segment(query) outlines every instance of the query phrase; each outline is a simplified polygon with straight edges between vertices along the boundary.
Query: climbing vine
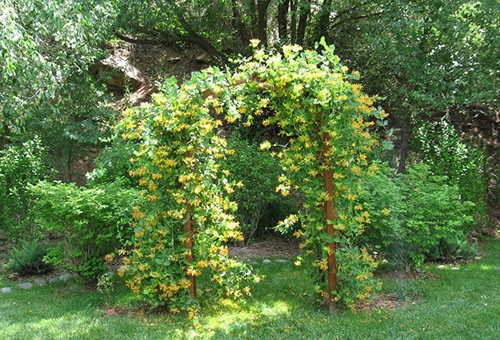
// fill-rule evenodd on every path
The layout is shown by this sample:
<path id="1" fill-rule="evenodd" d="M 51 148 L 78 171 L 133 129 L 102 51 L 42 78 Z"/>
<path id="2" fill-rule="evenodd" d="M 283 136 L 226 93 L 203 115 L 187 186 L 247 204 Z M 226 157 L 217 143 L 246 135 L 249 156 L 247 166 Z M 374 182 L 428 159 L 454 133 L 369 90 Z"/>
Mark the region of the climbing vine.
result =
<path id="1" fill-rule="evenodd" d="M 366 178 L 374 174 L 377 168 L 370 164 L 368 155 L 378 142 L 369 131 L 370 127 L 386 117 L 385 112 L 372 106 L 375 99 L 362 93 L 361 85 L 353 83 L 360 78 L 357 72 L 351 72 L 341 64 L 332 47 L 322 43 L 322 52 L 303 51 L 297 46 L 285 46 L 281 54 L 268 54 L 254 42 L 255 53 L 252 57 L 241 61 L 235 73 L 212 68 L 193 74 L 191 80 L 179 86 L 173 78 L 167 81 L 153 98 L 153 104 L 126 111 L 122 123 L 123 137 L 141 142 L 138 153 L 131 161 L 135 166 L 130 176 L 139 176 L 149 203 L 147 207 L 136 207 L 133 214 L 136 221 L 134 247 L 125 257 L 121 273 L 127 273 L 129 287 L 155 306 L 167 305 L 174 310 L 182 309 L 192 302 L 190 293 L 196 277 L 207 271 L 211 280 L 227 295 L 237 298 L 250 292 L 247 283 L 260 280 L 248 267 L 228 257 L 226 243 L 243 237 L 231 214 L 237 206 L 228 199 L 236 184 L 227 182 L 228 171 L 220 168 L 219 160 L 236 150 L 228 150 L 220 131 L 224 121 L 231 123 L 240 119 L 245 126 L 251 126 L 256 116 L 267 114 L 264 125 L 277 124 L 283 137 L 288 143 L 287 147 L 272 147 L 271 142 L 263 143 L 262 149 L 269 148 L 278 159 L 283 170 L 277 189 L 284 196 L 293 193 L 300 196 L 303 208 L 300 213 L 290 216 L 280 223 L 283 229 L 295 223 L 301 224 L 295 233 L 307 255 L 296 264 L 306 262 L 315 267 L 315 290 L 331 303 L 340 301 L 352 307 L 356 301 L 370 298 L 377 284 L 372 273 L 378 264 L 365 248 L 357 246 L 358 237 L 370 220 L 370 213 L 355 202 Z M 188 233 L 185 227 L 191 220 L 195 233 Z M 336 274 L 338 279 L 337 287 L 328 284 Z M 331 263 L 336 255 L 338 263 Z"/>

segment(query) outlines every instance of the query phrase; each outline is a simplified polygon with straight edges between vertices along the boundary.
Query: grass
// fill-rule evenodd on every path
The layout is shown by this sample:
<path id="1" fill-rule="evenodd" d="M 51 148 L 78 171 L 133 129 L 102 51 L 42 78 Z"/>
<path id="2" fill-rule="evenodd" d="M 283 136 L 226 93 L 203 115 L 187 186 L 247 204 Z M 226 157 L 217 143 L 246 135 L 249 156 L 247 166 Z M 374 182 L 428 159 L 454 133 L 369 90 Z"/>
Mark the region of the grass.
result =
<path id="1" fill-rule="evenodd" d="M 425 269 L 440 276 L 425 283 L 422 288 L 424 295 L 418 302 L 408 304 L 402 308 L 391 310 L 380 309 L 355 313 L 345 310 L 333 316 L 315 306 L 313 296 L 309 295 L 310 283 L 305 272 L 291 263 L 283 264 L 276 263 L 255 265 L 268 278 L 254 289 L 254 298 L 242 303 L 223 301 L 209 308 L 205 307 L 197 318 L 188 321 L 184 315 L 148 315 L 138 312 L 131 316 L 105 316 L 107 297 L 103 294 L 86 288 L 77 282 L 60 282 L 26 291 L 16 288 L 9 294 L 0 294 L 0 339 L 100 339 L 317 339 L 482 339 L 500 339 L 500 240 L 486 242 L 483 246 L 486 255 L 479 261 L 453 269 L 449 266 L 428 265 Z M 115 306 L 133 306 L 137 303 L 125 288 L 119 286 L 112 296 Z M 401 289 L 397 283 L 387 279 L 385 290 L 390 291 Z M 14 285 L 4 277 L 0 277 L 0 286 Z"/>

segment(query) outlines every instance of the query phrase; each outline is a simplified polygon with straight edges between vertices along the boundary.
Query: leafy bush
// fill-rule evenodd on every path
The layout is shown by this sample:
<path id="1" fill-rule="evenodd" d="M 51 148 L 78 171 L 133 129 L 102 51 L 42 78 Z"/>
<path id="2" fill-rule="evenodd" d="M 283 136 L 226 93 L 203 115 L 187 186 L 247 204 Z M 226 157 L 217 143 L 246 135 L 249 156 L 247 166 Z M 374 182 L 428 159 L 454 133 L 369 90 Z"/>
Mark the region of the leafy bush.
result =
<path id="1" fill-rule="evenodd" d="M 32 241 L 22 241 L 20 246 L 12 249 L 9 256 L 9 262 L 5 268 L 9 271 L 16 272 L 20 275 L 24 276 L 28 275 L 41 274 L 48 272 L 52 269 L 52 266 L 44 261 L 44 257 L 46 254 L 46 248 L 36 240 Z"/>
<path id="2" fill-rule="evenodd" d="M 112 141 L 112 145 L 104 148 L 100 154 L 94 161 L 96 168 L 91 172 L 87 174 L 87 183 L 91 186 L 95 186 L 101 184 L 114 182 L 117 178 L 122 178 L 123 184 L 129 186 L 138 185 L 137 181 L 133 178 L 129 177 L 129 172 L 132 168 L 129 158 L 132 158 L 137 147 L 134 143 L 128 142 L 120 138 L 114 138 Z"/>
<path id="3" fill-rule="evenodd" d="M 247 244 L 258 230 L 263 231 L 265 227 L 274 227 L 279 220 L 284 218 L 293 212 L 293 199 L 277 194 L 275 189 L 279 184 L 278 178 L 281 173 L 281 168 L 275 159 L 269 153 L 259 150 L 258 144 L 249 142 L 241 138 L 235 132 L 228 141 L 228 147 L 235 150 L 234 154 L 228 156 L 221 164 L 221 168 L 229 170 L 228 180 L 233 183 L 234 191 L 229 197 L 238 203 L 238 209 L 235 217 L 239 221 Z"/>
<path id="4" fill-rule="evenodd" d="M 16 241 L 23 238 L 34 238 L 36 231 L 33 221 L 34 216 L 31 208 L 31 198 L 27 188 L 28 185 L 37 183 L 39 180 L 48 179 L 52 173 L 47 161 L 47 151 L 42 145 L 41 141 L 37 136 L 33 140 L 27 141 L 20 145 L 9 145 L 4 150 L 0 150 L 0 228 L 11 241 Z"/>
<path id="5" fill-rule="evenodd" d="M 472 201 L 475 205 L 470 207 L 477 223 L 485 223 L 487 206 L 485 200 L 485 192 L 488 180 L 487 167 L 487 158 L 485 152 L 480 148 L 468 144 L 462 141 L 452 125 L 444 117 L 441 121 L 433 123 L 425 121 L 420 123 L 419 127 L 415 132 L 414 147 L 416 147 L 419 157 L 429 166 L 431 171 L 437 175 L 446 176 L 445 182 L 450 186 L 456 185 L 462 201 Z"/>
<path id="6" fill-rule="evenodd" d="M 391 176 L 391 171 L 388 167 L 381 165 L 378 173 L 367 181 L 365 190 L 359 201 L 360 205 L 370 212 L 370 223 L 366 224 L 364 233 L 362 237 L 389 256 L 402 269 L 408 269 L 421 265 L 426 258 L 461 256 L 473 254 L 464 244 L 473 226 L 472 208 L 474 204 L 468 201 L 462 203 L 457 185 L 447 185 L 447 177 L 432 174 L 428 165 L 420 163 L 411 167 L 406 175 Z"/>
<path id="7" fill-rule="evenodd" d="M 35 197 L 36 220 L 44 230 L 57 232 L 62 239 L 58 246 L 49 249 L 47 256 L 49 262 L 57 265 L 61 265 L 80 274 L 91 281 L 95 279 L 106 270 L 104 263 L 104 256 L 119 246 L 128 246 L 132 235 L 132 206 L 140 205 L 143 200 L 137 190 L 123 188 L 123 181 L 119 181 L 90 188 L 78 187 L 74 184 L 41 182 L 29 188 Z"/>

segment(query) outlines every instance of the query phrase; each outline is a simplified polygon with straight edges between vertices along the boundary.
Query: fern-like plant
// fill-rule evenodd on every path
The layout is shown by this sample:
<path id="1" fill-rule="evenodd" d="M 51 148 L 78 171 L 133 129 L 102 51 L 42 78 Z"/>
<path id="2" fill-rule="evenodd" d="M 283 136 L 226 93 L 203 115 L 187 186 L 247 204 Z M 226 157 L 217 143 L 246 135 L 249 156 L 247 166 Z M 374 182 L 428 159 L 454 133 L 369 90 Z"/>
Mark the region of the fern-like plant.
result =
<path id="1" fill-rule="evenodd" d="M 32 241 L 22 241 L 19 246 L 11 250 L 9 258 L 9 262 L 6 266 L 7 271 L 15 272 L 22 276 L 46 273 L 52 270 L 52 266 L 44 262 L 43 259 L 46 254 L 46 248 L 36 240 Z"/>

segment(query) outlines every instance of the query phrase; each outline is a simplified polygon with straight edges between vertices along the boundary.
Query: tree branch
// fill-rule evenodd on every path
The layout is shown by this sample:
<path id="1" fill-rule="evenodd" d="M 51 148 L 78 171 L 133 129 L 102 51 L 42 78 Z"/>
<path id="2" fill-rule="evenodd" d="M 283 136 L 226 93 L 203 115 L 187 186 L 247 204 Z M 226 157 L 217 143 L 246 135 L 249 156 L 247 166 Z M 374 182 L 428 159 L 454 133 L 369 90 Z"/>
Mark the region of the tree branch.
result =
<path id="1" fill-rule="evenodd" d="M 118 32 L 114 32 L 115 36 L 120 39 L 130 43 L 142 45 L 161 45 L 165 44 L 165 40 L 151 39 L 144 39 L 132 38 L 122 34 Z"/>
<path id="2" fill-rule="evenodd" d="M 339 21 L 330 26 L 330 29 L 332 29 L 336 27 L 344 24 L 349 21 L 355 21 L 378 16 L 383 14 L 385 12 L 377 12 L 375 13 L 367 14 L 349 18 L 349 19 L 343 21 Z"/>

